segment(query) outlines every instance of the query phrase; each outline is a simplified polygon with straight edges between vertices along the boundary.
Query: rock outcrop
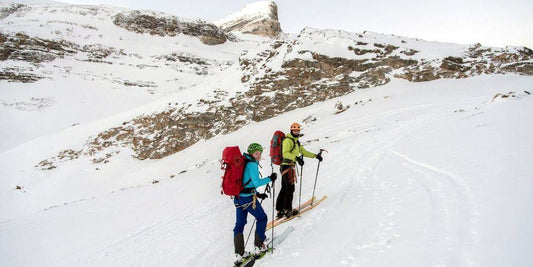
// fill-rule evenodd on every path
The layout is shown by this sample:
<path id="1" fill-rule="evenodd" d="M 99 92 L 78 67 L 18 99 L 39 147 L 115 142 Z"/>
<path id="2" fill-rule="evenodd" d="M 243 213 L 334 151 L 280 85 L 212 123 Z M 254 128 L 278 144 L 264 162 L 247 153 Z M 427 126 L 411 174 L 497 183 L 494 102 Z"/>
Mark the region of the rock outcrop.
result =
<path id="1" fill-rule="evenodd" d="M 78 45 L 64 41 L 47 40 L 39 38 L 33 38 L 23 33 L 11 34 L 5 34 L 0 32 L 0 61 L 10 60 L 23 61 L 35 63 L 39 63 L 47 61 L 51 61 L 59 57 L 60 58 L 68 54 L 74 54 L 79 47 Z"/>
<path id="2" fill-rule="evenodd" d="M 184 35 L 197 37 L 205 43 L 215 45 L 231 40 L 233 35 L 213 25 L 200 21 L 186 21 L 163 13 L 94 7 L 74 7 L 4 5 L 1 14 L 5 16 L 0 34 L 0 79 L 12 82 L 34 82 L 40 79 L 59 77 L 68 79 L 74 75 L 90 81 L 107 82 L 114 86 L 145 90 L 152 94 L 165 89 L 171 94 L 188 89 L 192 95 L 181 100 L 177 97 L 165 107 L 159 106 L 135 117 L 128 117 L 120 123 L 88 138 L 78 149 L 66 148 L 56 156 L 42 161 L 37 165 L 43 169 L 52 169 L 60 162 L 88 156 L 94 164 L 104 164 L 125 147 L 138 159 L 159 159 L 180 151 L 201 140 L 235 131 L 253 121 L 261 121 L 292 110 L 351 93 L 355 90 L 375 87 L 389 83 L 393 79 L 404 79 L 415 83 L 440 79 L 458 79 L 484 74 L 517 73 L 523 75 L 533 75 L 533 50 L 523 47 L 494 48 L 477 45 L 469 46 L 433 43 L 401 37 L 367 33 L 358 34 L 332 30 L 305 29 L 297 36 L 280 36 L 276 39 L 248 40 L 244 36 L 241 44 L 215 47 L 200 45 L 189 37 L 181 36 L 175 39 L 186 41 L 177 45 L 168 45 L 167 38 L 157 37 Z M 280 35 L 276 4 L 270 2 L 262 2 L 245 8 L 221 27 L 228 31 L 238 31 L 272 37 Z M 42 22 L 31 18 L 22 22 L 19 17 L 48 13 L 76 15 L 79 21 L 55 20 Z M 50 104 L 47 100 L 33 99 L 29 102 L 1 102 L 5 106 L 25 110 Z M 130 46 L 138 35 L 118 29 L 121 34 L 113 37 L 115 26 L 137 33 L 154 35 L 142 37 L 151 44 L 148 50 Z M 23 23 L 34 23 L 27 32 L 11 32 L 12 29 L 24 29 Z M 119 66 L 122 71 L 112 74 L 108 65 Z M 131 70 L 144 76 L 120 75 Z M 339 113 L 348 108 L 340 103 L 336 108 Z M 106 66 L 101 73 L 86 71 Z M 81 69 L 72 68 L 78 61 L 83 61 Z M 43 24 L 47 31 L 34 31 Z M 155 78 L 160 71 L 165 78 Z"/>
<path id="3" fill-rule="evenodd" d="M 484 48 L 479 44 L 472 46 L 464 53 L 463 57 L 457 57 L 449 56 L 444 58 L 429 61 L 423 60 L 418 64 L 404 68 L 400 74 L 396 74 L 395 77 L 415 82 L 420 82 L 446 78 L 466 78 L 483 74 L 492 74 L 515 73 L 526 75 L 533 75 L 533 64 L 530 59 L 533 59 L 533 51 L 525 47 L 519 48 L 513 52 L 504 49 L 499 51 L 496 51 L 490 48 Z"/>
<path id="4" fill-rule="evenodd" d="M 0 19 L 3 19 L 16 12 L 25 6 L 24 4 L 16 3 L 0 3 Z"/>
<path id="5" fill-rule="evenodd" d="M 215 22 L 219 27 L 228 32 L 235 31 L 267 37 L 278 37 L 282 31 L 278 18 L 278 13 L 277 6 L 274 2 L 266 1 L 249 4 L 238 12 L 233 14 L 226 18 Z"/>
<path id="6" fill-rule="evenodd" d="M 34 69 L 39 63 L 53 61 L 53 60 L 77 53 L 80 47 L 73 43 L 65 41 L 57 41 L 31 37 L 23 33 L 9 34 L 0 32 L 0 61 L 19 61 L 32 63 L 33 66 L 13 66 L 0 69 L 0 80 L 6 80 L 12 82 L 19 82 L 28 83 L 35 82 L 45 77 L 43 77 L 34 73 Z"/>
<path id="7" fill-rule="evenodd" d="M 29 36 L 22 32 L 11 34 L 0 32 L 0 61 L 14 61 L 31 63 L 31 67 L 23 65 L 4 68 L 0 70 L 0 80 L 7 80 L 13 82 L 34 82 L 46 77 L 35 74 L 34 70 L 41 67 L 42 63 L 49 62 L 82 53 L 86 56 L 84 59 L 77 59 L 83 61 L 112 64 L 112 62 L 106 60 L 112 55 L 125 55 L 124 51 L 98 44 L 81 46 L 72 42 L 61 40 L 51 40 Z"/>
<path id="8" fill-rule="evenodd" d="M 483 74 L 492 74 L 515 73 L 529 75 L 533 72 L 533 51 L 527 47 L 517 48 L 506 48 L 496 49 L 483 47 L 479 44 L 468 47 L 463 51 L 461 56 L 447 56 L 440 58 L 425 59 L 415 56 L 420 52 L 410 48 L 397 46 L 389 44 L 358 42 L 346 47 L 347 51 L 352 51 L 355 55 L 355 59 L 348 57 L 332 57 L 302 48 L 309 45 L 302 45 L 300 40 L 276 40 L 268 49 L 251 54 L 244 53 L 239 60 L 243 74 L 241 78 L 242 82 L 248 83 L 252 91 L 261 92 L 283 92 L 285 98 L 295 95 L 301 96 L 305 99 L 310 98 L 314 100 L 312 96 L 332 90 L 342 94 L 352 91 L 357 88 L 368 88 L 386 84 L 393 78 L 405 79 L 414 82 L 421 82 L 439 79 L 458 78 L 465 78 Z M 274 63 L 282 61 L 281 68 L 273 67 Z"/>
<path id="9" fill-rule="evenodd" d="M 388 83 L 391 78 L 407 79 L 414 82 L 421 82 L 444 78 L 464 78 L 482 74 L 501 73 L 509 72 L 530 75 L 533 66 L 530 62 L 533 57 L 532 51 L 526 48 L 518 49 L 515 53 L 506 50 L 492 51 L 475 44 L 467 50 L 464 57 L 447 57 L 430 61 L 405 58 L 392 54 L 394 53 L 415 55 L 418 51 L 378 43 L 374 44 L 371 50 L 349 46 L 346 50 L 361 53 L 372 53 L 373 57 L 366 59 L 350 59 L 338 57 L 331 57 L 307 50 L 296 51 L 300 54 L 309 54 L 309 59 L 297 58 L 284 61 L 278 71 L 268 70 L 268 63 L 277 60 L 297 48 L 292 41 L 283 41 L 279 40 L 272 43 L 269 49 L 250 55 L 243 53 L 239 62 L 243 74 L 242 81 L 248 85 L 250 90 L 229 98 L 229 105 L 223 103 L 227 93 L 219 91 L 212 100 L 200 100 L 196 106 L 206 106 L 206 110 L 202 112 L 190 111 L 186 108 L 176 108 L 171 102 L 165 111 L 138 117 L 119 126 L 101 133 L 88 141 L 83 151 L 85 155 L 97 158 L 111 147 L 128 147 L 134 151 L 134 156 L 139 159 L 159 159 L 177 152 L 203 139 L 208 139 L 216 135 L 229 133 L 242 127 L 251 121 L 261 121 L 289 111 L 353 92 L 356 88 L 366 88 L 379 86 Z"/>
<path id="10" fill-rule="evenodd" d="M 149 13 L 137 11 L 120 13 L 114 16 L 114 24 L 125 29 L 138 33 L 148 33 L 152 35 L 167 36 L 175 36 L 178 34 L 183 34 L 198 37 L 204 44 L 211 45 L 215 45 L 225 43 L 228 38 L 227 34 L 216 26 L 203 21 L 183 21 L 176 17 L 170 16 L 162 16 L 155 13 Z"/>

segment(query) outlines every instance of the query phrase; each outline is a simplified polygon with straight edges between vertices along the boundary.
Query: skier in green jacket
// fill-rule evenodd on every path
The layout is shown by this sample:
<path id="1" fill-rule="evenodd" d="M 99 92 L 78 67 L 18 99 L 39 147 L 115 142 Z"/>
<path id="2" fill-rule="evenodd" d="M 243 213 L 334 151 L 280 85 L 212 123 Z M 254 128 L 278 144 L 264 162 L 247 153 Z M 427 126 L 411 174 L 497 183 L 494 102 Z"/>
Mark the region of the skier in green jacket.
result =
<path id="1" fill-rule="evenodd" d="M 300 143 L 298 139 L 300 136 L 301 126 L 297 123 L 293 123 L 290 128 L 290 134 L 287 134 L 282 144 L 282 153 L 283 161 L 281 165 L 282 182 L 282 186 L 276 202 L 277 218 L 280 218 L 284 216 L 289 217 L 298 214 L 298 210 L 292 209 L 293 194 L 295 190 L 296 176 L 295 170 L 296 162 L 301 166 L 304 164 L 303 157 L 315 158 L 322 162 L 321 155 L 312 153 L 306 150 Z"/>

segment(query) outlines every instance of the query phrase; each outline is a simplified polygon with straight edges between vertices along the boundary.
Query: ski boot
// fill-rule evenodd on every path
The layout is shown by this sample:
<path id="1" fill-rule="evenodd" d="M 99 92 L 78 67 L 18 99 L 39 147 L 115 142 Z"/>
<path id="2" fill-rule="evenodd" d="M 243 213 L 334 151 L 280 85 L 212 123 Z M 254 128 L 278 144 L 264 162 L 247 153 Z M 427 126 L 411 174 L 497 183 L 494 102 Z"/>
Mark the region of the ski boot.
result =
<path id="1" fill-rule="evenodd" d="M 286 210 L 285 213 L 285 217 L 288 218 L 295 216 L 299 214 L 299 211 L 295 209 L 291 210 Z"/>
<path id="2" fill-rule="evenodd" d="M 235 259 L 234 266 L 240 266 L 251 257 L 250 253 L 246 252 L 242 255 L 237 253 L 235 255 Z"/>
<path id="3" fill-rule="evenodd" d="M 276 217 L 276 219 L 280 219 L 284 217 L 285 215 L 285 211 L 283 210 L 279 211 L 278 210 Z"/>
<path id="4" fill-rule="evenodd" d="M 254 258 L 256 258 L 256 259 L 261 257 L 269 251 L 269 249 L 265 242 L 258 246 L 255 246 L 254 253 Z"/>

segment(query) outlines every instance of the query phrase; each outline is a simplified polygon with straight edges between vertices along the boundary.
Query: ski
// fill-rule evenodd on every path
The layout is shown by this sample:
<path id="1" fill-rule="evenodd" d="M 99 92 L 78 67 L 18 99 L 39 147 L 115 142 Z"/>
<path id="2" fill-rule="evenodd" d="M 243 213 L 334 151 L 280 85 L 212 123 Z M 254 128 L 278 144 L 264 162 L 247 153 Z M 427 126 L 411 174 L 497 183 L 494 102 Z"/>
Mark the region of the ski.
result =
<path id="1" fill-rule="evenodd" d="M 271 221 L 267 223 L 266 231 L 272 228 L 274 226 L 276 226 L 283 222 L 286 218 L 287 217 L 283 217 L 278 219 L 275 218 Z M 299 208 L 295 209 L 299 211 L 307 207 L 309 205 L 316 200 L 316 197 L 312 197 L 314 198 L 310 199 L 304 203 Z"/>
<path id="2" fill-rule="evenodd" d="M 310 210 L 318 205 L 324 200 L 328 197 L 326 195 L 319 200 L 315 202 L 313 197 L 312 201 L 310 200 L 302 205 L 300 209 L 298 214 L 290 217 L 284 217 L 280 219 L 273 221 L 273 224 L 267 225 L 267 230 L 273 227 L 273 226 L 277 226 L 285 222 L 289 221 Z"/>
<path id="3" fill-rule="evenodd" d="M 262 258 L 267 254 L 272 251 L 272 246 L 276 247 L 284 241 L 290 233 L 291 233 L 296 229 L 292 226 L 290 226 L 285 229 L 283 233 L 279 235 L 276 235 L 273 240 L 272 240 L 267 244 L 268 248 L 267 250 L 260 253 L 251 255 L 248 257 L 243 259 L 243 261 L 239 264 L 234 266 L 237 267 L 250 267 L 254 265 L 256 261 Z"/>

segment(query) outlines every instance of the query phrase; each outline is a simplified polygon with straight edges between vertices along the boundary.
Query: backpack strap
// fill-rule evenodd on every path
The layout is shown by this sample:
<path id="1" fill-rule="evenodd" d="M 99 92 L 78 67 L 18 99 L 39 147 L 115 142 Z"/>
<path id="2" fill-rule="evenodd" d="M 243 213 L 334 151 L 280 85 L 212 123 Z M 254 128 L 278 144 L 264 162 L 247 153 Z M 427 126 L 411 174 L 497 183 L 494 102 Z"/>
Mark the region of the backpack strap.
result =
<path id="1" fill-rule="evenodd" d="M 250 184 L 251 180 L 250 178 L 246 183 L 243 184 L 244 187 L 246 187 L 249 184 Z M 245 188 L 246 189 L 246 188 Z M 241 191 L 242 192 L 242 191 Z"/>
<path id="2" fill-rule="evenodd" d="M 294 138 L 287 136 L 286 138 L 290 139 L 293 143 L 293 147 L 291 148 L 290 153 L 291 153 L 295 150 L 296 146 L 296 145 L 300 146 L 300 144 L 299 140 L 295 140 Z M 295 162 L 291 160 L 284 158 L 283 157 L 282 163 L 294 166 L 295 164 Z"/>
<path id="3" fill-rule="evenodd" d="M 246 186 L 252 181 L 251 177 L 247 182 L 243 184 L 243 191 L 242 189 L 240 193 L 244 193 L 248 194 L 255 193 L 255 188 L 246 188 Z M 246 165 L 252 161 L 247 158 L 248 157 L 244 157 L 244 169 L 246 169 Z"/>
<path id="4" fill-rule="evenodd" d="M 300 144 L 299 140 L 296 140 L 292 137 L 287 136 L 286 138 L 290 139 L 291 141 L 292 139 L 293 145 L 293 146 L 291 150 L 289 151 L 292 153 L 296 147 L 296 143 L 299 147 L 300 145 Z"/>

